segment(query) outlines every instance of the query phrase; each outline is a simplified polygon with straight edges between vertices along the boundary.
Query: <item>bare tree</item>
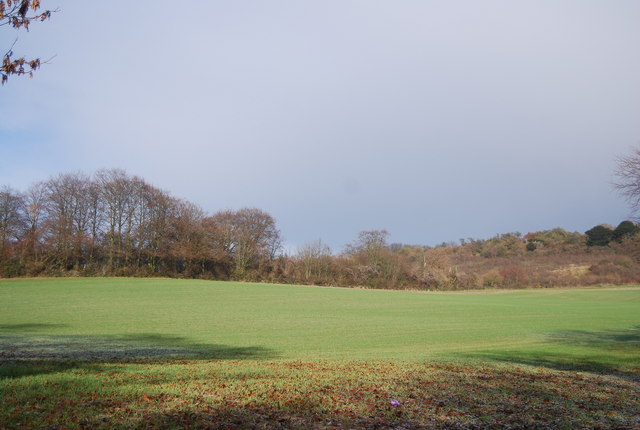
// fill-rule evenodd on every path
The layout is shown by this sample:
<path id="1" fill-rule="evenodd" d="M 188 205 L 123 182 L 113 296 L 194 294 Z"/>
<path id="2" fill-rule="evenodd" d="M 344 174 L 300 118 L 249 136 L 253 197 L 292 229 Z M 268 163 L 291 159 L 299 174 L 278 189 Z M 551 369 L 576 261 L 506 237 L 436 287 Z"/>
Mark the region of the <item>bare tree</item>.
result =
<path id="1" fill-rule="evenodd" d="M 617 158 L 617 165 L 615 173 L 617 180 L 614 185 L 618 191 L 627 201 L 636 215 L 640 210 L 640 148 L 636 148 L 628 155 Z"/>
<path id="2" fill-rule="evenodd" d="M 64 268 L 72 265 L 77 269 L 85 261 L 90 231 L 92 211 L 92 204 L 90 191 L 92 182 L 88 176 L 82 173 L 62 174 L 47 181 L 48 199 L 47 199 L 50 224 L 50 232 L 52 241 L 57 247 L 56 255 L 60 266 Z"/>
<path id="3" fill-rule="evenodd" d="M 148 184 L 136 176 L 133 180 L 133 192 L 130 203 L 132 216 L 129 222 L 132 227 L 129 240 L 132 250 L 135 255 L 137 266 L 147 265 L 152 272 L 156 271 L 159 257 L 162 249 L 166 248 L 164 243 L 168 240 L 165 236 L 168 229 L 168 221 L 175 204 L 174 199 L 162 191 Z M 111 240 L 113 236 L 111 232 L 113 224 L 110 220 L 107 237 Z M 110 193 L 104 194 L 111 199 L 115 197 Z M 113 207 L 110 206 L 108 213 L 113 213 Z"/>
<path id="4" fill-rule="evenodd" d="M 176 263 L 178 272 L 187 272 L 190 276 L 204 271 L 205 260 L 207 259 L 207 245 L 205 241 L 205 233 L 202 227 L 202 221 L 205 215 L 203 210 L 198 206 L 193 203 L 183 200 L 177 200 L 173 217 L 171 217 L 168 232 L 171 239 L 171 255 Z"/>
<path id="5" fill-rule="evenodd" d="M 234 277 L 239 278 L 245 278 L 249 269 L 258 265 L 261 261 L 274 259 L 281 246 L 280 233 L 272 216 L 258 208 L 246 208 L 236 211 L 223 211 L 212 216 L 208 221 L 209 226 L 217 231 L 225 249 L 231 257 L 234 263 Z"/>
<path id="6" fill-rule="evenodd" d="M 138 246 L 144 258 L 143 259 L 150 269 L 154 272 L 158 270 L 160 260 L 170 254 L 171 242 L 167 233 L 170 228 L 170 222 L 175 213 L 176 199 L 172 197 L 167 193 L 159 189 L 146 184 L 141 190 L 137 213 L 139 218 L 137 235 L 138 239 Z"/>
<path id="7" fill-rule="evenodd" d="M 6 246 L 17 239 L 23 223 L 23 219 L 21 215 L 21 208 L 23 207 L 22 196 L 17 192 L 6 186 L 0 189 L 0 256 Z"/>
<path id="8" fill-rule="evenodd" d="M 363 231 L 359 232 L 358 238 L 354 243 L 346 245 L 346 254 L 353 255 L 361 254 L 367 258 L 369 264 L 375 265 L 379 263 L 384 249 L 387 249 L 387 236 L 390 234 L 385 230 L 372 230 L 368 231 Z"/>
<path id="9" fill-rule="evenodd" d="M 374 288 L 388 288 L 401 284 L 403 273 L 406 272 L 401 263 L 403 259 L 401 254 L 392 251 L 387 243 L 387 236 L 390 234 L 385 230 L 360 231 L 357 240 L 352 243 L 347 245 L 345 249 L 345 255 L 348 259 L 349 263 L 347 271 L 355 283 L 367 285 Z"/>
<path id="10" fill-rule="evenodd" d="M 304 245 L 297 251 L 297 260 L 301 263 L 303 270 L 303 274 L 305 281 L 318 281 L 328 277 L 332 263 L 332 255 L 331 248 L 320 239 Z"/>
<path id="11" fill-rule="evenodd" d="M 40 250 L 42 246 L 43 225 L 47 217 L 47 205 L 48 193 L 46 183 L 42 182 L 38 182 L 31 186 L 24 195 L 23 208 L 26 222 L 24 240 L 26 241 L 25 245 L 24 252 L 35 261 L 39 261 L 40 254 Z"/>
<path id="12" fill-rule="evenodd" d="M 132 242 L 133 216 L 135 209 L 134 198 L 136 194 L 136 178 L 132 178 L 122 169 L 99 170 L 95 175 L 96 180 L 100 187 L 102 203 L 104 207 L 106 224 L 105 238 L 108 243 L 109 266 L 113 267 L 128 260 L 130 248 Z"/>

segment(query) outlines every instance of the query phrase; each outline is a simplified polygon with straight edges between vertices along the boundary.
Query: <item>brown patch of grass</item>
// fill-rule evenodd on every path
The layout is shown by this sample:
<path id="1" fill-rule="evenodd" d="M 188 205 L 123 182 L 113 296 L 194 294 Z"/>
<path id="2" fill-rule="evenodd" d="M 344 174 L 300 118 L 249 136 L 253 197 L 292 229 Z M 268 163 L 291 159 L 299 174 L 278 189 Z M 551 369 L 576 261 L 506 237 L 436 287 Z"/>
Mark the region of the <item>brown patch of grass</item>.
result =
<path id="1" fill-rule="evenodd" d="M 553 273 L 561 275 L 566 275 L 573 276 L 577 277 L 582 276 L 588 273 L 591 266 L 587 265 L 573 264 L 569 264 L 569 265 L 558 268 L 551 271 Z"/>

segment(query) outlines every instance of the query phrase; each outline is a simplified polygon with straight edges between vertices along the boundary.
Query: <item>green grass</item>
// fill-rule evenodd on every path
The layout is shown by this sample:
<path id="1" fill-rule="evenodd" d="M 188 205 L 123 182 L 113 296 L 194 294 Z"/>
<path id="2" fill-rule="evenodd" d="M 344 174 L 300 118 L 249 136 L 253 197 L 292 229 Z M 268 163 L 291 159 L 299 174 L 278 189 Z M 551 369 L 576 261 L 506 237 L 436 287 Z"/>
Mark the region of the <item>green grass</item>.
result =
<path id="1" fill-rule="evenodd" d="M 638 364 L 637 346 L 640 341 L 640 288 L 614 289 L 572 289 L 525 290 L 490 293 L 431 293 L 343 289 L 166 279 L 84 279 L 16 280 L 0 281 L 0 334 L 9 341 L 52 340 L 103 345 L 128 343 L 162 345 L 169 349 L 185 349 L 234 356 L 224 350 L 233 350 L 260 358 L 424 361 L 436 358 L 457 358 L 477 355 L 517 357 L 526 353 L 548 354 L 552 356 L 571 355 L 578 359 L 592 360 L 606 352 L 600 360 L 604 366 L 634 366 Z"/>
<path id="2" fill-rule="evenodd" d="M 247 428 L 279 422 L 285 427 L 331 426 L 336 423 L 359 427 L 392 426 L 489 426 L 507 422 L 519 426 L 549 425 L 559 428 L 640 424 L 638 376 L 640 372 L 640 288 L 551 289 L 463 293 L 435 293 L 344 289 L 167 279 L 64 278 L 0 280 L 0 393 L 6 400 L 0 407 L 0 429 L 37 426 L 90 427 L 182 426 L 187 424 L 225 428 Z M 391 398 L 401 399 L 401 408 L 388 406 Z"/>

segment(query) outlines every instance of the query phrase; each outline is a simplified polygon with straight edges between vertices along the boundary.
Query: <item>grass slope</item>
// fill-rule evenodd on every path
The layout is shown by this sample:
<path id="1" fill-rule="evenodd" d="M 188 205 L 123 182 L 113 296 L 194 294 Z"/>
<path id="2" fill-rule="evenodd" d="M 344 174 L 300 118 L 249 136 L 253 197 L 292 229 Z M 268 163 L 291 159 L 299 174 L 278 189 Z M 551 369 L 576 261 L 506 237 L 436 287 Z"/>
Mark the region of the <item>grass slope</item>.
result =
<path id="1" fill-rule="evenodd" d="M 0 394 L 5 400 L 0 406 L 0 428 L 49 426 L 80 427 L 197 426 L 219 428 L 296 428 L 350 426 L 369 428 L 402 426 L 406 428 L 503 426 L 604 427 L 640 425 L 638 373 L 640 369 L 640 288 L 522 290 L 491 293 L 423 293 L 159 279 L 84 279 L 0 280 Z"/>
<path id="2" fill-rule="evenodd" d="M 482 294 L 438 293 L 338 289 L 275 285 L 158 279 L 52 279 L 0 281 L 0 333 L 7 341 L 24 342 L 58 338 L 62 342 L 95 344 L 128 343 L 160 345 L 169 349 L 226 354 L 225 349 L 244 351 L 259 358 L 304 359 L 390 360 L 421 361 L 435 358 L 458 358 L 476 354 L 517 357 L 526 353 L 568 355 L 578 359 L 598 359 L 604 347 L 608 357 L 600 357 L 605 365 L 634 366 L 638 359 L 634 348 L 627 351 L 620 339 L 637 336 L 640 325 L 640 289 L 571 290 L 567 289 L 529 290 Z M 609 346 L 619 343 L 613 352 Z"/>

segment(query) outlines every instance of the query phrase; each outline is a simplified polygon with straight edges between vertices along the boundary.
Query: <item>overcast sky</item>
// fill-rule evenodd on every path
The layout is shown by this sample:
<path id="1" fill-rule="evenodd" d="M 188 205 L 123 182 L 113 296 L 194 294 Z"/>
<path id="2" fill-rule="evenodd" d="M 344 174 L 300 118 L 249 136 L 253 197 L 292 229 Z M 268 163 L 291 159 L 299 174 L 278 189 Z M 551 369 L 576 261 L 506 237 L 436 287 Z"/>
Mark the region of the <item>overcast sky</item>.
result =
<path id="1" fill-rule="evenodd" d="M 21 190 L 56 173 L 119 167 L 211 212 L 227 208 L 258 207 L 274 215 L 286 243 L 292 248 L 322 237 L 337 252 L 361 230 L 387 229 L 392 242 L 432 245 L 467 237 L 484 238 L 511 231 L 527 232 L 558 227 L 582 232 L 601 222 L 616 224 L 630 215 L 627 205 L 611 188 L 616 158 L 640 143 L 640 1 L 572 0 L 525 1 L 321 0 L 156 2 L 42 0 L 43 7 L 61 8 L 47 23 L 33 24 L 30 33 L 20 33 L 15 53 L 54 59 L 32 78 L 13 78 L 0 90 L 0 183 Z M 0 26 L 0 45 L 9 47 L 17 33 Z"/>

